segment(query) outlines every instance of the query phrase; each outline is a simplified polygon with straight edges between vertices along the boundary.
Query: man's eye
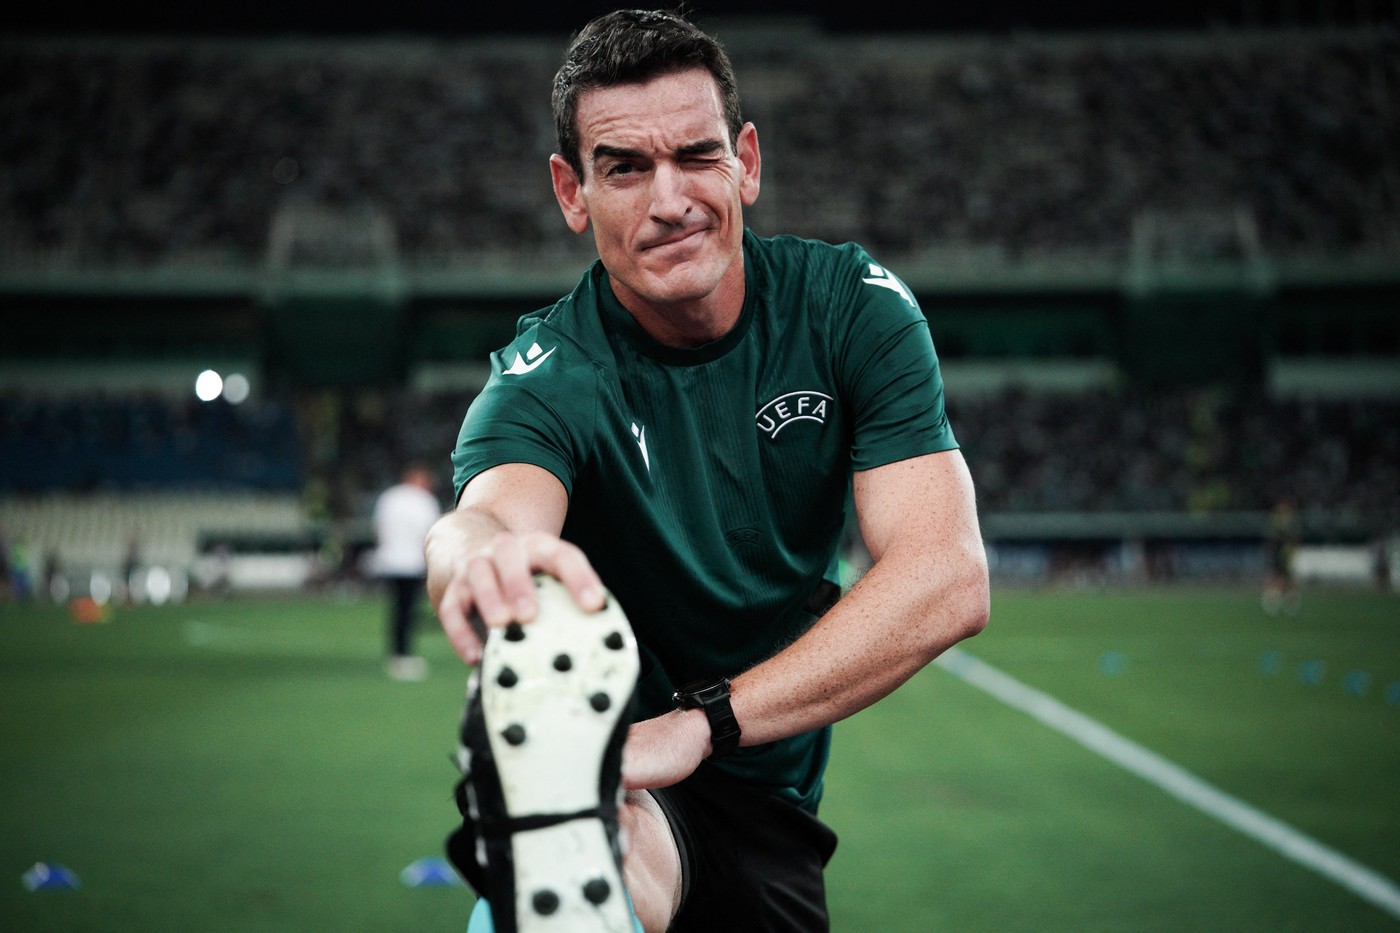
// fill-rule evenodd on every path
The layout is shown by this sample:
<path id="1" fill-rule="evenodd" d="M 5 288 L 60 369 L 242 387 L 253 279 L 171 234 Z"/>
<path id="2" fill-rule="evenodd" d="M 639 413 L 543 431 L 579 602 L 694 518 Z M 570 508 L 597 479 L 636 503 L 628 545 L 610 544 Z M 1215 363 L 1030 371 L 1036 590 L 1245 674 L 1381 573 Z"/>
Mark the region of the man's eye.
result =
<path id="1" fill-rule="evenodd" d="M 605 173 L 609 176 L 617 176 L 629 174 L 633 171 L 634 167 L 630 164 L 624 163 L 618 163 L 608 168 Z"/>

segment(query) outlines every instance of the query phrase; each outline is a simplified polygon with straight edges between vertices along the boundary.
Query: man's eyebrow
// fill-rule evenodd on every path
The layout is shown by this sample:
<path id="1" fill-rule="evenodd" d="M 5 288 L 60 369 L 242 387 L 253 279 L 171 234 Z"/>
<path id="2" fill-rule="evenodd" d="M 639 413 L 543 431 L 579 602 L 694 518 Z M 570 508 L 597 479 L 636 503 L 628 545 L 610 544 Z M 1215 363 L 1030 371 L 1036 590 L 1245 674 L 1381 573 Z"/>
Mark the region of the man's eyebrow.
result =
<path id="1" fill-rule="evenodd" d="M 677 154 L 681 157 L 712 154 L 724 150 L 725 143 L 721 140 L 712 138 L 685 145 L 679 148 Z"/>
<path id="2" fill-rule="evenodd" d="M 594 146 L 592 155 L 594 161 L 605 158 L 628 159 L 641 157 L 642 153 L 638 150 L 601 144 Z"/>
<path id="3" fill-rule="evenodd" d="M 681 157 L 712 154 L 723 150 L 725 146 L 724 140 L 711 138 L 690 143 L 678 148 L 677 155 Z M 644 154 L 640 150 L 603 144 L 599 144 L 594 147 L 592 154 L 594 162 L 605 158 L 621 159 L 643 158 Z"/>

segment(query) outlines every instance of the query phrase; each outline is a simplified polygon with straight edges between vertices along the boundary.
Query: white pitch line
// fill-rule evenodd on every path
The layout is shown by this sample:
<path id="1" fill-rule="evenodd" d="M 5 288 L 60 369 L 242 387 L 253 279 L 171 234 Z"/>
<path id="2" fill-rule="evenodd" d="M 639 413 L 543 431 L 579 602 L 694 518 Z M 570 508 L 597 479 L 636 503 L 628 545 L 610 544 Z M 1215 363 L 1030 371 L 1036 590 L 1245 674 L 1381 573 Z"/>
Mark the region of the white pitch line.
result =
<path id="1" fill-rule="evenodd" d="M 1100 723 L 961 650 L 952 648 L 936 661 L 944 669 L 1009 706 L 1022 711 L 1191 806 L 1250 837 L 1278 853 L 1326 877 L 1396 918 L 1400 918 L 1400 887 L 1386 877 L 1216 787 L 1161 756 L 1119 734 Z"/>

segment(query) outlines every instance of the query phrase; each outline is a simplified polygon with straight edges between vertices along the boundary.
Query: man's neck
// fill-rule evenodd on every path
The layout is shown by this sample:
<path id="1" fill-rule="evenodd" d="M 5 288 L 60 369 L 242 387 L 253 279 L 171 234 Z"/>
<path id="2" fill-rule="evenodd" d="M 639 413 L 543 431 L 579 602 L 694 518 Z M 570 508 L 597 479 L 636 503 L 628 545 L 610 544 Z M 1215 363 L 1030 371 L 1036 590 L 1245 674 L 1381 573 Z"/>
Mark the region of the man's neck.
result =
<path id="1" fill-rule="evenodd" d="M 741 317 L 746 293 L 743 262 L 740 258 L 737 275 L 729 276 L 711 293 L 695 301 L 664 304 L 650 301 L 610 278 L 613 294 L 646 334 L 664 346 L 679 348 L 699 347 L 721 339 L 737 325 Z"/>
<path id="2" fill-rule="evenodd" d="M 741 294 L 738 301 L 717 308 L 709 306 L 709 302 L 692 305 L 673 305 L 660 307 L 646 303 L 629 302 L 619 299 L 625 308 L 645 333 L 662 345 L 679 348 L 691 348 L 705 345 L 720 339 L 730 332 L 739 321 L 743 303 Z"/>

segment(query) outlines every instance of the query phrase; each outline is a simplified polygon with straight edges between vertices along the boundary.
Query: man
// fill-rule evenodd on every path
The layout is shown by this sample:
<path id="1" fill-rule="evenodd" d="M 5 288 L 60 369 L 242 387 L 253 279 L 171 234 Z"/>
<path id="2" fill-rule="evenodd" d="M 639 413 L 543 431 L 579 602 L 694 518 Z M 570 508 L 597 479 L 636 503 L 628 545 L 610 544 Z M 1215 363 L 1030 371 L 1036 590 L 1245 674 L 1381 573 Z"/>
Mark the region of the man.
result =
<path id="1" fill-rule="evenodd" d="M 944 414 L 941 380 L 926 321 L 905 285 L 856 246 L 757 236 L 743 227 L 743 212 L 760 194 L 758 130 L 742 120 L 731 65 L 719 43 L 672 13 L 622 10 L 599 18 L 578 33 L 555 79 L 553 102 L 560 149 L 549 160 L 555 195 L 571 231 L 592 231 L 600 258 L 566 299 L 520 321 L 516 340 L 493 358 L 493 376 L 466 416 L 454 457 L 458 504 L 428 536 L 429 592 L 450 642 L 470 665 L 484 658 L 474 616 L 492 633 L 463 734 L 480 733 L 496 702 L 523 716 L 544 701 L 520 699 L 513 668 L 490 665 L 494 652 L 564 630 L 550 587 L 536 589 L 535 574 L 559 580 L 576 603 L 579 625 L 621 608 L 635 631 L 640 657 L 635 716 L 621 758 L 626 800 L 618 815 L 629 843 L 623 873 L 637 925 L 648 931 L 827 930 L 822 871 L 836 838 L 816 817 L 832 724 L 883 698 L 949 646 L 981 630 L 989 614 L 986 566 L 969 475 Z M 481 798 L 501 793 L 494 779 L 540 784 L 539 769 L 522 779 L 508 744 L 531 734 L 496 723 L 489 744 L 467 742 L 464 836 L 457 837 L 453 859 L 490 898 L 502 928 L 538 930 L 562 904 L 551 889 L 530 898 L 525 877 L 550 858 L 569 861 L 567 845 L 532 855 L 522 837 L 566 817 L 509 811 L 487 818 Z M 848 504 L 852 502 L 873 566 L 838 602 L 837 554 Z M 565 929 L 627 929 L 578 914 Z M 609 823 L 606 799 L 573 822 Z M 516 880 L 514 894 L 479 878 L 483 862 L 494 876 Z M 480 903 L 471 929 L 488 929 Z"/>
<path id="2" fill-rule="evenodd" d="M 1290 616 L 1298 614 L 1301 597 L 1293 567 L 1294 558 L 1300 542 L 1300 528 L 1297 508 L 1292 499 L 1285 497 L 1274 505 L 1265 536 L 1267 569 L 1261 604 L 1268 615 L 1276 615 L 1281 611 Z"/>
<path id="3" fill-rule="evenodd" d="M 434 490 L 432 474 L 423 464 L 412 463 L 403 470 L 399 482 L 382 491 L 374 505 L 372 519 L 376 540 L 373 562 L 375 573 L 385 581 L 388 604 L 388 656 L 385 669 L 394 680 L 422 681 L 427 675 L 426 661 L 414 651 L 415 612 L 424 591 L 426 566 L 423 550 L 426 535 L 442 511 Z"/>

